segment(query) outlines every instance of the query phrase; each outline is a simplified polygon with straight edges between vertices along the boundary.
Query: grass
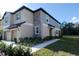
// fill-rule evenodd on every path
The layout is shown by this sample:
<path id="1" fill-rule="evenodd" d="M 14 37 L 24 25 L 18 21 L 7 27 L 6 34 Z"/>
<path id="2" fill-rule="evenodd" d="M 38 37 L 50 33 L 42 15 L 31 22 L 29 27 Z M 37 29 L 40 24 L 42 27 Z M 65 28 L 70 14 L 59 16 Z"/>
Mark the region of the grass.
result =
<path id="1" fill-rule="evenodd" d="M 70 35 L 66 35 L 62 37 L 71 38 L 79 38 L 79 36 L 78 35 L 74 35 L 68 36 Z"/>
<path id="2" fill-rule="evenodd" d="M 46 47 L 38 51 L 33 53 L 33 56 L 68 56 L 77 55 L 78 57 L 79 53 L 79 36 L 63 36 L 63 38 L 61 38 L 61 40 L 57 42 Z"/>

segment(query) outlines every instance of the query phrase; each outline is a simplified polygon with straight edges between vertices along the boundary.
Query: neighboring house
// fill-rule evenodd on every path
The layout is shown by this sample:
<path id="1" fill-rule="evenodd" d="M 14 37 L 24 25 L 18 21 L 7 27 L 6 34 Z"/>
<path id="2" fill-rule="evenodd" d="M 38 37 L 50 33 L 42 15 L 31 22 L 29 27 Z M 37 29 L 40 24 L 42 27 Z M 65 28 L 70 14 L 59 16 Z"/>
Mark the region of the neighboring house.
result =
<path id="1" fill-rule="evenodd" d="M 59 36 L 60 32 L 60 24 L 57 20 L 44 10 L 45 9 L 40 8 L 34 11 L 24 6 L 23 6 L 17 10 L 16 11 L 12 13 L 13 12 L 5 12 L 4 16 L 3 17 L 3 31 L 4 31 L 3 35 L 3 39 L 8 40 L 14 40 L 14 38 L 18 38 L 16 39 L 19 40 L 19 38 L 30 37 L 39 37 L 43 38 L 47 36 Z"/>

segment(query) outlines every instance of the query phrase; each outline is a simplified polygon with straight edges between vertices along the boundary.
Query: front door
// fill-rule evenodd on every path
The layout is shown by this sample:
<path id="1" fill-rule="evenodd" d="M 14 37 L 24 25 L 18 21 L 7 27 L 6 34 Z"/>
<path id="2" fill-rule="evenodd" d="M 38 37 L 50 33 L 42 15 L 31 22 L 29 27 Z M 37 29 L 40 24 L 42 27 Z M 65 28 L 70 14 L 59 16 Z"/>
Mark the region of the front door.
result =
<path id="1" fill-rule="evenodd" d="M 12 30 L 11 33 L 11 41 L 14 41 L 15 35 L 15 30 Z"/>
<path id="2" fill-rule="evenodd" d="M 52 28 L 49 28 L 49 36 L 52 36 Z"/>
<path id="3" fill-rule="evenodd" d="M 6 32 L 4 32 L 4 40 L 6 40 L 7 39 Z"/>

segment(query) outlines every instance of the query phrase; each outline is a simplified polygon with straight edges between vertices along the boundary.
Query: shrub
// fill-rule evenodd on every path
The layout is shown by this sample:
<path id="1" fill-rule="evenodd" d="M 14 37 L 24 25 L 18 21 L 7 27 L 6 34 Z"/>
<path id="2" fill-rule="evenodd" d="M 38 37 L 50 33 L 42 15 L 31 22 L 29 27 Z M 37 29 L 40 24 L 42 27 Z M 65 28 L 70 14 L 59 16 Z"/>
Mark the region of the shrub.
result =
<path id="1" fill-rule="evenodd" d="M 43 40 L 45 40 L 45 41 L 53 39 L 53 36 L 46 36 L 46 38 L 45 36 Z"/>
<path id="2" fill-rule="evenodd" d="M 17 39 L 15 37 L 14 39 L 15 43 L 17 43 Z"/>
<path id="3" fill-rule="evenodd" d="M 29 45 L 29 39 L 27 38 L 20 38 L 20 42 L 18 42 L 22 45 L 30 46 Z"/>
<path id="4" fill-rule="evenodd" d="M 13 48 L 13 44 L 11 44 L 7 46 L 6 50 L 5 55 L 13 56 L 14 54 Z"/>
<path id="5" fill-rule="evenodd" d="M 25 48 L 24 46 L 18 45 L 17 47 L 16 45 L 13 49 L 14 53 L 14 55 L 19 56 L 30 56 L 31 54 L 30 55 L 31 51 L 30 48 Z"/>
<path id="6" fill-rule="evenodd" d="M 11 45 L 6 45 L 5 43 L 1 42 L 0 43 L 0 49 L 1 53 L 4 53 L 5 55 L 14 56 L 30 56 L 31 54 L 31 50 L 28 46 L 27 48 L 23 46 L 20 45 L 16 46 L 13 47 L 12 43 Z"/>
<path id="7" fill-rule="evenodd" d="M 54 36 L 53 38 L 57 39 L 58 38 L 62 38 L 62 36 Z"/>
<path id="8" fill-rule="evenodd" d="M 0 42 L 0 48 L 1 52 L 5 52 L 6 51 L 6 47 L 7 47 L 5 43 L 4 42 Z"/>
<path id="9" fill-rule="evenodd" d="M 20 42 L 19 43 L 23 45 L 30 46 L 32 46 L 39 43 L 43 42 L 43 40 L 39 37 L 28 37 L 30 38 L 26 37 L 24 38 L 20 38 Z"/>

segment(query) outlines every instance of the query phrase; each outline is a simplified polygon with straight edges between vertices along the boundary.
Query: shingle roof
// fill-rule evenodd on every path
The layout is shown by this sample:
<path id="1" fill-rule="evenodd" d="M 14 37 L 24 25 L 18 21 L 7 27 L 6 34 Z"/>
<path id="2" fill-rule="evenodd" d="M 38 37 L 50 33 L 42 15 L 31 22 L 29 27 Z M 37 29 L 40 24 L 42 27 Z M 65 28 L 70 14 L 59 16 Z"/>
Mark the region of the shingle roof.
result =
<path id="1" fill-rule="evenodd" d="M 50 24 L 48 24 L 49 25 L 47 26 L 56 27 Z"/>
<path id="2" fill-rule="evenodd" d="M 11 25 L 7 27 L 9 29 L 16 28 L 21 25 L 25 23 L 25 22 L 26 21 L 15 24 Z"/>

